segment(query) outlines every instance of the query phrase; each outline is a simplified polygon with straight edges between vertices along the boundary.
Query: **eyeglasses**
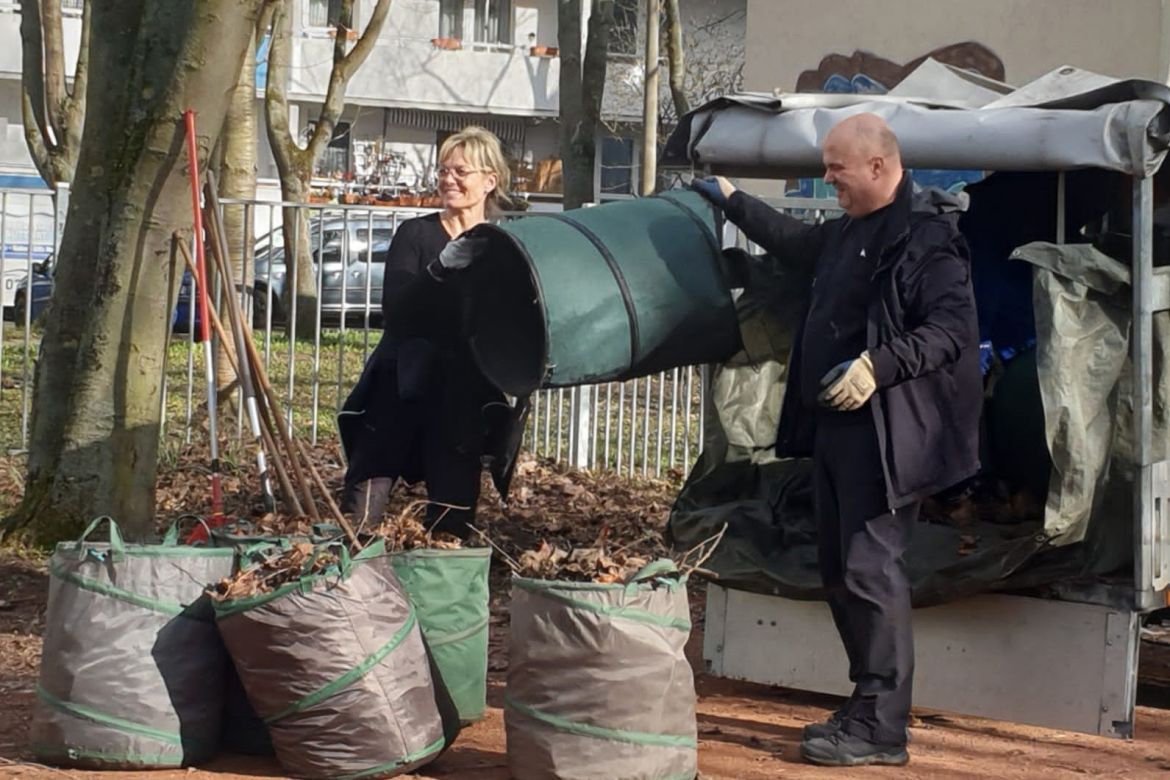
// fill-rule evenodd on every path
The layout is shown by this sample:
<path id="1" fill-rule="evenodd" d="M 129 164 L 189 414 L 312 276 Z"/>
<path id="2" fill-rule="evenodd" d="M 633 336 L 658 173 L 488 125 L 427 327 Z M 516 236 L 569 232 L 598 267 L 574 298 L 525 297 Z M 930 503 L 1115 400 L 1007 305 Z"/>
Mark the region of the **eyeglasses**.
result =
<path id="1" fill-rule="evenodd" d="M 455 167 L 453 168 L 442 166 L 437 169 L 437 178 L 443 178 L 448 175 L 452 176 L 457 180 L 462 181 L 472 174 L 479 172 L 488 172 L 484 169 L 461 167 Z"/>

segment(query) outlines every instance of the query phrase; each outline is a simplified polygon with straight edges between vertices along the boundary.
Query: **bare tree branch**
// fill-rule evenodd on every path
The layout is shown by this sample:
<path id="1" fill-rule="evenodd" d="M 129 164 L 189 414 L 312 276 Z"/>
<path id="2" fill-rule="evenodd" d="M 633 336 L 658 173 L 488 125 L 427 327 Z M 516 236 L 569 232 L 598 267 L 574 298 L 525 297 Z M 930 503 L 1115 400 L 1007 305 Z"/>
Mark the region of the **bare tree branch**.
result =
<path id="1" fill-rule="evenodd" d="M 89 72 L 89 49 L 91 33 L 91 4 L 88 0 L 83 4 L 79 48 L 72 86 L 65 108 L 64 126 L 65 132 L 63 143 L 74 161 L 79 150 L 86 106 L 86 94 Z"/>
<path id="2" fill-rule="evenodd" d="M 59 0 L 27 0 L 41 4 L 41 17 L 44 52 L 44 82 L 46 102 L 46 111 L 54 140 L 58 145 L 62 142 L 65 134 L 64 119 L 67 95 L 65 71 L 62 14 Z"/>
<path id="3" fill-rule="evenodd" d="M 22 89 L 28 97 L 29 106 L 34 122 L 25 121 L 26 128 L 32 125 L 41 135 L 40 147 L 45 149 L 46 158 L 53 139 L 47 134 L 48 123 L 45 113 L 45 72 L 43 52 L 44 42 L 39 2 L 26 2 L 21 4 L 22 75 Z"/>
<path id="4" fill-rule="evenodd" d="M 318 120 L 306 149 L 309 165 L 313 164 L 320 156 L 331 139 L 344 107 L 346 89 L 353 74 L 361 67 L 372 52 L 383 27 L 391 5 L 391 0 L 377 0 L 369 21 L 352 49 L 347 54 L 349 24 L 352 24 L 353 0 L 342 0 L 340 17 L 335 36 L 333 66 L 325 99 Z"/>
<path id="5" fill-rule="evenodd" d="M 21 95 L 22 118 L 24 135 L 34 164 L 42 178 L 47 182 L 53 183 L 52 170 L 49 162 L 50 154 L 41 131 L 41 127 L 36 116 L 32 98 L 28 89 L 22 86 Z"/>
<path id="6" fill-rule="evenodd" d="M 265 112 L 267 132 L 274 158 L 282 177 L 294 167 L 294 151 L 298 149 L 291 132 L 286 85 L 289 68 L 289 55 L 291 32 L 291 18 L 288 13 L 287 0 L 278 0 L 273 6 L 272 36 L 269 48 L 265 91 Z"/>
<path id="7" fill-rule="evenodd" d="M 667 55 L 669 67 L 669 86 L 676 116 L 681 117 L 690 111 L 685 88 L 685 76 L 686 70 L 685 51 L 683 47 L 682 24 L 679 5 L 679 0 L 665 0 L 667 27 Z"/>

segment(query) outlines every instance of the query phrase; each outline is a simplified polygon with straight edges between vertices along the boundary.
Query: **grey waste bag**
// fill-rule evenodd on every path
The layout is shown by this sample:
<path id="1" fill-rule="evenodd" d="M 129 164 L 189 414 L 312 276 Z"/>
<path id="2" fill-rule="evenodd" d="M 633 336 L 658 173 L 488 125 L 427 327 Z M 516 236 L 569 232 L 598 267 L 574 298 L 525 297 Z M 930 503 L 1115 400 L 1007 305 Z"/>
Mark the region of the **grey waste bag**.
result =
<path id="1" fill-rule="evenodd" d="M 213 757 L 219 748 L 227 659 L 204 587 L 231 574 L 234 563 L 233 550 L 180 546 L 174 527 L 162 544 L 126 544 L 112 519 L 100 517 L 91 524 L 79 541 L 59 544 L 49 562 L 50 586 L 37 699 L 31 730 L 32 750 L 41 761 L 90 768 L 160 768 L 194 764 Z M 110 543 L 88 542 L 88 538 L 101 524 L 109 524 Z"/>
<path id="2" fill-rule="evenodd" d="M 218 626 L 252 706 L 267 724 L 277 758 L 285 770 L 296 777 L 340 779 L 393 777 L 426 764 L 443 750 L 447 740 L 434 689 L 430 664 L 414 608 L 388 565 L 374 565 L 386 553 L 380 540 L 350 559 L 344 544 L 337 544 L 341 563 L 321 573 L 305 576 L 268 594 L 215 604 Z"/>
<path id="3" fill-rule="evenodd" d="M 1033 242 L 1015 250 L 1011 257 L 1035 265 L 1033 294 L 1037 337 L 1037 370 L 1043 403 L 1048 444 L 1053 466 L 1045 512 L 1045 531 L 1058 546 L 1083 540 L 1107 479 L 1117 426 L 1117 389 L 1125 367 L 1131 318 L 1129 269 L 1090 245 Z"/>
<path id="4" fill-rule="evenodd" d="M 628 586 L 514 578 L 511 608 L 510 657 L 505 698 L 505 724 L 510 771 L 515 780 L 691 780 L 697 773 L 697 734 L 693 672 L 683 652 L 691 627 L 685 581 L 671 561 L 661 560 L 646 566 Z"/>

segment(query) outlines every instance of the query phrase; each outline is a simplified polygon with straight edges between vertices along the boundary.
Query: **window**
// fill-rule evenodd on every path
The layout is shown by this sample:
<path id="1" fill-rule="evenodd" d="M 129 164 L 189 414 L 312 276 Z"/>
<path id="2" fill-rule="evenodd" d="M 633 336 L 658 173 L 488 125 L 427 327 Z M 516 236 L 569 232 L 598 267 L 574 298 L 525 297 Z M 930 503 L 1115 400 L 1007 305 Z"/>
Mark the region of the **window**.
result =
<path id="1" fill-rule="evenodd" d="M 352 28 L 352 12 L 349 18 L 342 19 L 342 0 L 308 0 L 308 12 L 307 27 L 334 28 L 342 26 L 348 29 Z"/>
<path id="2" fill-rule="evenodd" d="M 609 194 L 634 195 L 634 140 L 609 136 L 602 139 L 600 161 L 600 191 L 602 195 Z"/>
<path id="3" fill-rule="evenodd" d="M 463 39 L 463 20 L 464 0 L 440 0 L 440 17 L 439 38 Z"/>
<path id="4" fill-rule="evenodd" d="M 84 0 L 61 0 L 61 6 L 64 11 L 74 11 L 81 12 L 84 8 Z"/>
<path id="5" fill-rule="evenodd" d="M 618 55 L 637 56 L 638 50 L 639 7 L 644 4 L 638 0 L 617 0 L 614 4 L 614 24 L 611 29 L 609 43 L 609 53 Z"/>
<path id="6" fill-rule="evenodd" d="M 512 44 L 512 0 L 475 0 L 475 42 Z"/>

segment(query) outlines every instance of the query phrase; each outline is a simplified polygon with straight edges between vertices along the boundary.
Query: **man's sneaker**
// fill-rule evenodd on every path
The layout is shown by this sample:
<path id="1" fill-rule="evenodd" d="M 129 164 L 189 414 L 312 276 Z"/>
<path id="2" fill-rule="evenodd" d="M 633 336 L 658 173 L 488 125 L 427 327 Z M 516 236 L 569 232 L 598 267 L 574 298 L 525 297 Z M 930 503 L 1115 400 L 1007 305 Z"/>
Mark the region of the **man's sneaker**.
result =
<path id="1" fill-rule="evenodd" d="M 885 765 L 902 766 L 909 762 L 909 754 L 903 745 L 883 745 L 872 743 L 843 731 L 839 730 L 826 737 L 807 740 L 801 743 L 801 755 L 805 760 L 818 765 L 848 767 L 870 765 Z"/>
<path id="2" fill-rule="evenodd" d="M 840 731 L 845 718 L 843 710 L 839 710 L 832 713 L 825 721 L 809 724 L 803 727 L 802 734 L 803 741 L 807 741 L 815 739 L 823 739 Z"/>

